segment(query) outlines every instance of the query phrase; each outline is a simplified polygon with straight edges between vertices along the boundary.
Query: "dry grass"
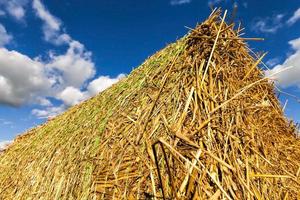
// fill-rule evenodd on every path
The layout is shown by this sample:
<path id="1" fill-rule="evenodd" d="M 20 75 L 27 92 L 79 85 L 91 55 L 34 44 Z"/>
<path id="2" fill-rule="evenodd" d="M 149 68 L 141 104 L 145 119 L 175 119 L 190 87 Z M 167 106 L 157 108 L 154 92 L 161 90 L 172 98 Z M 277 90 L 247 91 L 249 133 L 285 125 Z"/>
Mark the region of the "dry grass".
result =
<path id="1" fill-rule="evenodd" d="M 220 10 L 215 10 L 207 20 L 193 29 L 186 36 L 153 55 L 127 77 L 92 99 L 74 107 L 47 123 L 30 131 L 16 140 L 0 157 L 0 199 L 163 199 L 300 199 L 300 142 L 296 139 L 294 125 L 286 120 L 279 102 L 275 95 L 273 86 L 263 75 L 258 66 L 261 60 L 252 58 L 245 42 L 246 38 L 240 38 L 241 29 L 235 30 L 220 17 Z"/>

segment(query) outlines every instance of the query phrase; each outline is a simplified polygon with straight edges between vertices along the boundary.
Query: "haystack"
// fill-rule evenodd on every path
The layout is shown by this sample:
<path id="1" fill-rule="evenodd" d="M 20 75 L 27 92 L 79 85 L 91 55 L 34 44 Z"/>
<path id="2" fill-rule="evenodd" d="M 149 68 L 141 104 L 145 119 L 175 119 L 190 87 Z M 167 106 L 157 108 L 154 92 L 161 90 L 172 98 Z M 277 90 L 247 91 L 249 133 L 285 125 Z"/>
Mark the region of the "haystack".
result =
<path id="1" fill-rule="evenodd" d="M 0 157 L 0 199 L 145 199 L 300 199 L 300 142 L 296 139 L 294 125 L 286 119 L 272 85 L 259 68 L 262 60 L 251 53 L 246 43 L 247 38 L 241 38 L 241 28 L 234 29 L 232 24 L 227 24 L 218 9 L 212 13 L 207 20 L 203 22 L 181 39 L 153 55 L 127 77 L 98 95 L 70 109 L 61 115 L 39 127 L 33 129 L 18 138 Z"/>

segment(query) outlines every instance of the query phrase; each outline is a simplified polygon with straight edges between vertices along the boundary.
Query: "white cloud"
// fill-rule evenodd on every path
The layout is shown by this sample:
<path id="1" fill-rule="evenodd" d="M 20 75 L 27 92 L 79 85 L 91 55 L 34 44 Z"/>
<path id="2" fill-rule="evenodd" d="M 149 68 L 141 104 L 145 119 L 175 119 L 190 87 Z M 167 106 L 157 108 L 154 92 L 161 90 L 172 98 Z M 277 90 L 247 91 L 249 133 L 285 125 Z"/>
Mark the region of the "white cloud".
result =
<path id="1" fill-rule="evenodd" d="M 5 121 L 4 120 L 3 125 L 12 125 L 14 123 L 10 121 Z"/>
<path id="2" fill-rule="evenodd" d="M 27 56 L 15 51 L 10 51 L 4 48 L 0 48 L 0 99 L 0 103 L 5 104 L 16 106 L 19 106 L 25 103 L 32 101 L 36 96 L 45 91 L 50 90 L 51 86 L 54 82 L 52 78 L 47 76 L 47 72 L 42 63 L 38 61 L 32 59 Z"/>
<path id="3" fill-rule="evenodd" d="M 273 33 L 277 32 L 277 30 L 283 26 L 282 22 L 284 15 L 282 14 L 278 14 L 272 17 L 262 18 L 260 18 L 256 20 L 255 21 L 251 28 L 253 31 L 265 33 Z"/>
<path id="4" fill-rule="evenodd" d="M 269 59 L 266 63 L 266 64 L 268 67 L 272 67 L 276 65 L 280 62 L 280 58 L 276 57 L 275 58 Z"/>
<path id="5" fill-rule="evenodd" d="M 44 39 L 49 42 L 58 45 L 67 45 L 68 47 L 65 53 L 61 54 L 56 54 L 52 50 L 48 55 L 47 59 L 43 59 L 43 57 L 33 58 L 16 51 L 11 51 L 5 48 L 0 48 L 0 104 L 4 104 L 12 106 L 20 106 L 26 104 L 38 104 L 41 108 L 32 110 L 32 114 L 40 118 L 51 117 L 63 112 L 67 108 L 76 104 L 102 91 L 125 76 L 122 74 L 112 78 L 108 76 L 100 76 L 94 80 L 90 80 L 95 76 L 96 67 L 91 57 L 92 53 L 86 50 L 83 44 L 78 41 L 74 40 L 66 33 L 63 30 L 61 21 L 50 13 L 41 2 L 40 0 L 34 0 L 32 5 L 37 17 L 43 21 L 43 27 Z M 3 35 L 0 39 L 0 45 L 6 45 L 12 38 L 6 31 L 6 30 L 0 23 L 0 36 Z M 49 100 L 52 98 L 62 101 L 61 105 L 54 104 Z"/>
<path id="6" fill-rule="evenodd" d="M 36 104 L 40 105 L 41 106 L 46 106 L 44 107 L 49 106 L 53 106 L 51 102 L 51 101 L 44 97 L 37 97 L 36 100 Z"/>
<path id="7" fill-rule="evenodd" d="M 191 3 L 192 0 L 171 0 L 170 3 L 172 5 L 179 5 Z"/>
<path id="8" fill-rule="evenodd" d="M 292 25 L 298 21 L 299 19 L 300 21 L 300 8 L 299 8 L 294 12 L 293 16 L 288 19 L 287 23 L 288 25 Z"/>
<path id="9" fill-rule="evenodd" d="M 51 29 L 56 30 L 58 31 L 60 28 L 61 22 L 55 17 L 50 14 L 48 10 L 46 10 L 45 6 L 39 1 L 41 0 L 33 0 L 33 7 L 35 10 L 37 15 L 44 21 L 45 25 L 50 27 Z"/>
<path id="10" fill-rule="evenodd" d="M 13 142 L 9 140 L 5 140 L 7 141 L 0 141 L 0 152 L 6 149 L 8 146 L 9 145 Z"/>
<path id="11" fill-rule="evenodd" d="M 44 109 L 33 109 L 31 113 L 35 116 L 39 118 L 50 118 L 54 117 L 63 112 L 66 108 L 64 105 L 62 105 L 55 107 L 56 106 L 51 106 Z"/>
<path id="12" fill-rule="evenodd" d="M 59 86 L 59 88 L 72 86 L 73 87 L 80 88 L 86 81 L 94 76 L 95 72 L 95 66 L 91 59 L 92 53 L 86 50 L 83 44 L 79 42 L 74 40 L 66 33 L 62 32 L 62 22 L 57 18 L 51 14 L 41 2 L 40 0 L 33 0 L 32 6 L 35 11 L 36 15 L 43 21 L 43 25 L 44 39 L 49 42 L 58 45 L 67 44 L 69 47 L 66 53 L 61 55 L 56 55 L 53 53 L 50 54 L 50 61 L 45 65 L 53 71 L 57 71 L 60 73 L 55 73 L 56 77 L 56 86 Z"/>
<path id="13" fill-rule="evenodd" d="M 7 32 L 5 28 L 1 23 L 0 25 L 0 47 L 1 47 L 7 44 L 12 40 L 12 36 L 9 34 Z"/>
<path id="14" fill-rule="evenodd" d="M 299 38 L 289 41 L 289 43 L 294 51 L 294 53 L 289 56 L 283 63 L 284 64 L 276 65 L 273 69 L 265 71 L 267 77 L 268 76 L 272 74 L 275 73 L 282 71 L 282 72 L 275 75 L 275 83 L 284 88 L 291 86 L 295 86 L 300 87 L 300 40 L 300 36 Z"/>
<path id="15" fill-rule="evenodd" d="M 25 14 L 25 11 L 23 7 L 17 6 L 13 4 L 7 4 L 9 5 L 8 8 L 8 12 L 17 19 L 19 20 L 23 18 Z"/>
<path id="16" fill-rule="evenodd" d="M 115 78 L 111 78 L 108 76 L 101 76 L 94 80 L 90 82 L 87 88 L 88 92 L 89 92 L 90 96 L 93 96 L 104 90 L 109 87 L 113 84 L 117 82 L 121 79 L 125 77 L 125 75 L 124 74 L 120 74 Z"/>
<path id="17" fill-rule="evenodd" d="M 13 17 L 17 20 L 22 20 L 24 18 L 26 11 L 25 13 L 25 8 L 28 2 L 28 0 L 0 0 L 0 5 L 2 5 L 7 12 Z"/>
<path id="18" fill-rule="evenodd" d="M 87 99 L 96 95 L 104 90 L 108 88 L 113 84 L 117 82 L 126 76 L 123 74 L 121 74 L 116 77 L 112 78 L 108 76 L 101 76 L 94 80 L 90 82 L 86 89 L 87 90 L 81 91 L 80 89 L 73 87 L 67 87 L 59 93 L 56 96 L 57 99 L 62 101 L 63 103 L 62 105 L 55 107 L 57 106 L 48 106 L 44 109 L 36 109 L 32 110 L 32 114 L 38 117 L 39 118 L 51 118 L 61 113 L 67 108 L 71 106 L 73 106 Z"/>
<path id="19" fill-rule="evenodd" d="M 51 97 L 58 98 L 60 93 L 69 87 L 80 88 L 84 86 L 88 80 L 94 76 L 95 72 L 95 66 L 91 59 L 91 53 L 84 51 L 83 45 L 78 42 L 73 41 L 65 54 L 59 55 L 50 55 L 48 63 L 37 59 L 33 59 L 16 51 L 10 51 L 4 48 L 0 48 L 0 103 L 15 106 L 19 106 L 28 103 L 36 103 L 43 106 L 48 106 L 52 103 L 44 97 Z M 111 82 L 115 82 L 114 78 Z M 71 105 L 69 102 L 67 106 Z M 68 102 L 65 99 L 64 102 Z"/>
<path id="20" fill-rule="evenodd" d="M 78 41 L 74 40 L 66 33 L 62 32 L 62 22 L 56 17 L 51 14 L 41 2 L 40 0 L 33 0 L 32 6 L 35 11 L 36 15 L 43 21 L 43 25 L 44 39 L 49 42 L 58 45 L 67 44 L 69 47 L 66 53 L 61 55 L 57 55 L 53 53 L 50 53 L 50 61 L 46 65 L 46 67 L 51 69 L 55 73 L 56 83 L 56 88 L 57 86 L 59 91 L 66 87 L 71 87 L 80 88 L 88 79 L 92 78 L 95 74 L 95 65 L 92 61 L 91 57 L 92 53 L 86 50 L 83 44 Z"/>
<path id="21" fill-rule="evenodd" d="M 70 43 L 72 39 L 71 38 L 68 34 L 62 32 L 61 27 L 61 21 L 50 13 L 41 2 L 40 0 L 33 0 L 33 2 L 32 6 L 37 16 L 44 22 L 43 27 L 44 39 L 47 41 L 52 43 L 56 45 L 66 44 Z"/>
<path id="22" fill-rule="evenodd" d="M 0 124 L 5 125 L 12 125 L 13 123 L 13 122 L 0 118 Z"/>
<path id="23" fill-rule="evenodd" d="M 50 55 L 51 61 L 47 65 L 48 68 L 59 70 L 59 74 L 57 76 L 59 84 L 66 86 L 70 86 L 79 87 L 86 81 L 94 76 L 95 72 L 95 66 L 91 59 L 91 52 L 85 51 L 84 46 L 80 43 L 76 41 L 72 41 L 69 48 L 65 54 L 61 55 Z"/>
<path id="24" fill-rule="evenodd" d="M 62 92 L 58 94 L 58 98 L 62 100 L 66 106 L 73 106 L 86 99 L 87 97 L 87 95 L 86 95 L 77 88 L 71 87 L 66 87 Z"/>

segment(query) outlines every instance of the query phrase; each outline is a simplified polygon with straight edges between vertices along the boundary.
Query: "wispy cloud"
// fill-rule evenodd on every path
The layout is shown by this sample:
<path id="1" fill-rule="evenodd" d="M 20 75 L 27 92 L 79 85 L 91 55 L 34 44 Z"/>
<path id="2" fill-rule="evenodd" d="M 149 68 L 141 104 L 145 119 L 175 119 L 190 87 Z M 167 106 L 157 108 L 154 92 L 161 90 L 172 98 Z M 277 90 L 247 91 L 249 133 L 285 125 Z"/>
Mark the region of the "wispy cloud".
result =
<path id="1" fill-rule="evenodd" d="M 6 12 L 11 16 L 17 20 L 23 20 L 24 17 L 26 12 L 25 8 L 28 2 L 28 0 L 0 0 L 0 5 L 2 5 Z M 2 10 L 2 14 L 5 14 L 4 10 L 3 12 Z"/>
<path id="2" fill-rule="evenodd" d="M 0 124 L 5 125 L 12 125 L 13 123 L 13 122 L 0 118 Z"/>
<path id="3" fill-rule="evenodd" d="M 276 57 L 271 59 L 270 59 L 266 61 L 266 65 L 269 67 L 272 67 L 278 64 L 279 64 L 280 60 L 280 58 Z"/>
<path id="4" fill-rule="evenodd" d="M 263 18 L 259 18 L 255 19 L 253 24 L 252 25 L 251 29 L 256 32 L 267 33 L 276 33 L 283 25 L 283 19 L 284 15 L 282 14 L 278 14 L 271 17 Z"/>
<path id="5" fill-rule="evenodd" d="M 47 41 L 57 45 L 66 44 L 70 43 L 72 39 L 69 35 L 63 32 L 61 26 L 62 24 L 60 20 L 51 14 L 41 2 L 40 0 L 33 0 L 32 6 L 36 14 L 43 22 L 43 27 L 44 39 Z"/>
<path id="6" fill-rule="evenodd" d="M 12 39 L 13 38 L 12 35 L 10 35 L 2 24 L 0 22 L 0 47 L 1 47 L 9 43 Z"/>
<path id="7" fill-rule="evenodd" d="M 299 8 L 294 12 L 293 16 L 288 19 L 287 23 L 288 25 L 292 25 L 298 21 L 299 19 L 300 21 L 300 8 Z"/>
<path id="8" fill-rule="evenodd" d="M 61 105 L 57 106 L 51 106 L 41 109 L 33 109 L 31 113 L 35 116 L 42 119 L 45 118 L 50 118 L 54 117 L 59 114 L 63 112 L 67 107 L 64 105 Z"/>
<path id="9" fill-rule="evenodd" d="M 251 29 L 256 32 L 267 33 L 275 33 L 281 28 L 287 25 L 291 26 L 291 25 L 295 24 L 299 19 L 300 21 L 300 8 L 298 8 L 293 14 L 291 17 L 286 20 L 287 16 L 281 13 L 276 15 L 274 15 L 271 17 L 262 18 L 258 18 L 254 19 L 252 24 Z"/>
<path id="10" fill-rule="evenodd" d="M 170 3 L 172 5 L 179 5 L 191 3 L 192 0 L 171 0 Z"/>

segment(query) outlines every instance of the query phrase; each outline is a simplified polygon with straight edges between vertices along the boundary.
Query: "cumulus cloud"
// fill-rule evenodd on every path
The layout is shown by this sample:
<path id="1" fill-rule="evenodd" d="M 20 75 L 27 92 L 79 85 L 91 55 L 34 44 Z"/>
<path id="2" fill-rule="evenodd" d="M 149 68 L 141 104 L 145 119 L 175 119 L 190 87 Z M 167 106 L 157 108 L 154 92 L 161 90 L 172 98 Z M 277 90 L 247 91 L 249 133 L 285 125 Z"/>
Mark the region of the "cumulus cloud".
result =
<path id="1" fill-rule="evenodd" d="M 44 40 L 57 45 L 67 45 L 66 53 L 57 54 L 53 51 L 43 57 L 31 58 L 26 55 L 16 51 L 12 51 L 5 48 L 0 48 L 0 104 L 5 104 L 11 106 L 21 106 L 25 104 L 37 104 L 41 108 L 32 110 L 32 114 L 40 118 L 52 117 L 62 112 L 67 108 L 76 104 L 102 91 L 125 76 L 122 74 L 112 78 L 108 76 L 99 76 L 93 80 L 96 72 L 96 68 L 92 58 L 92 53 L 86 50 L 85 46 L 78 41 L 74 40 L 66 33 L 63 30 L 61 21 L 50 13 L 41 2 L 40 0 L 33 0 L 32 5 L 37 17 L 41 19 L 43 23 Z M 0 24 L 0 47 L 10 42 L 13 37 L 7 33 L 5 28 Z M 54 104 L 49 99 L 55 99 L 62 102 L 60 105 Z M 0 0 L 0 4 L 5 1 Z"/>
<path id="2" fill-rule="evenodd" d="M 276 33 L 278 29 L 280 29 L 283 25 L 283 19 L 284 15 L 282 14 L 278 14 L 272 17 L 262 18 L 260 18 L 256 19 L 252 25 L 251 29 L 256 32 L 269 33 Z"/>
<path id="3" fill-rule="evenodd" d="M 9 34 L 7 32 L 5 28 L 1 23 L 0 25 L 0 47 L 1 47 L 7 44 L 12 40 L 12 36 Z"/>
<path id="4" fill-rule="evenodd" d="M 32 59 L 29 57 L 16 51 L 10 51 L 5 48 L 0 48 L 0 97 L 0 103 L 15 106 L 19 106 L 28 103 L 37 103 L 46 106 L 50 105 L 50 101 L 44 98 L 48 96 L 58 98 L 60 93 L 69 87 L 80 88 L 90 79 L 95 75 L 95 66 L 91 59 L 91 53 L 84 51 L 83 46 L 78 42 L 73 41 L 65 54 L 59 55 L 50 55 L 48 61 L 48 62 L 36 59 Z M 103 80 L 104 85 L 108 85 L 109 77 L 107 80 Z M 112 83 L 117 80 L 113 78 L 110 82 Z M 75 105 L 67 103 L 69 105 Z"/>
<path id="5" fill-rule="evenodd" d="M 73 106 L 89 98 L 94 96 L 99 93 L 108 88 L 113 84 L 117 82 L 126 76 L 123 74 L 121 74 L 116 77 L 112 78 L 108 76 L 101 76 L 95 79 L 89 83 L 86 89 L 82 91 L 78 88 L 73 87 L 71 86 L 66 88 L 56 95 L 56 99 L 60 100 L 64 103 L 63 104 L 59 106 L 55 106 L 51 105 L 43 109 L 36 109 L 32 110 L 32 114 L 38 117 L 39 118 L 51 118 L 61 113 L 66 109 L 71 106 Z"/>
<path id="6" fill-rule="evenodd" d="M 117 82 L 121 79 L 125 77 L 125 75 L 123 74 L 119 74 L 116 78 L 112 78 L 108 76 L 101 76 L 94 80 L 90 82 L 87 88 L 88 92 L 89 92 L 89 96 L 93 96 L 104 90 L 109 87 L 113 84 Z"/>
<path id="7" fill-rule="evenodd" d="M 300 21 L 300 8 L 299 8 L 294 12 L 293 16 L 288 19 L 287 23 L 288 25 L 292 25 L 298 21 L 299 19 Z"/>
<path id="8" fill-rule="evenodd" d="M 300 36 L 299 38 L 289 41 L 289 43 L 294 52 L 281 64 L 275 66 L 273 69 L 265 71 L 266 76 L 279 72 L 282 72 L 277 74 L 274 77 L 276 84 L 284 88 L 291 86 L 296 86 L 300 88 L 300 78 L 299 80 L 300 74 Z"/>
<path id="9" fill-rule="evenodd" d="M 171 0 L 170 3 L 172 5 L 179 5 L 191 3 L 192 0 Z"/>
<path id="10" fill-rule="evenodd" d="M 53 106 L 53 105 L 50 100 L 49 100 L 45 97 L 38 97 L 37 96 L 36 101 L 35 103 L 41 106 Z"/>
<path id="11" fill-rule="evenodd" d="M 54 105 L 47 106 L 43 109 L 36 109 L 32 110 L 32 114 L 38 117 L 39 118 L 51 118 L 61 113 L 66 109 L 71 106 L 73 106 L 89 98 L 94 96 L 99 93 L 108 88 L 113 84 L 117 82 L 126 76 L 123 74 L 121 74 L 116 77 L 115 78 L 107 76 L 100 76 L 89 83 L 85 90 L 81 90 L 77 88 L 71 86 L 66 88 L 56 95 L 56 99 L 60 100 L 64 103 L 63 104 L 59 106 L 52 106 Z"/>
<path id="12" fill-rule="evenodd" d="M 81 92 L 78 88 L 70 87 L 66 87 L 62 92 L 58 94 L 58 98 L 63 101 L 66 106 L 73 106 L 86 99 L 87 97 L 88 96 L 84 94 L 86 93 Z"/>
<path id="13" fill-rule="evenodd" d="M 50 54 L 50 61 L 47 65 L 47 67 L 53 69 L 58 70 L 57 76 L 57 80 L 60 85 L 69 86 L 79 87 L 86 81 L 94 76 L 95 72 L 95 66 L 91 59 L 91 52 L 85 51 L 84 46 L 80 43 L 76 41 L 72 41 L 69 45 L 70 45 L 66 53 L 62 55 L 56 55 Z"/>
<path id="14" fill-rule="evenodd" d="M 89 83 L 85 90 L 80 90 L 79 88 L 73 87 L 71 86 L 67 87 L 57 95 L 57 99 L 61 100 L 67 107 L 73 106 L 81 102 L 86 99 L 96 95 L 101 92 L 108 88 L 112 85 L 117 82 L 121 79 L 125 77 L 125 74 L 120 74 L 116 77 L 104 76 L 100 76 Z"/>
<path id="15" fill-rule="evenodd" d="M 0 103 L 9 105 L 18 106 L 33 100 L 36 96 L 45 91 L 50 90 L 51 86 L 54 82 L 52 78 L 47 76 L 47 70 L 43 67 L 43 63 L 32 59 L 27 56 L 20 53 L 16 51 L 10 51 L 4 48 L 0 48 L 0 94 Z"/>
<path id="16" fill-rule="evenodd" d="M 59 88 L 64 87 L 73 87 L 80 88 L 88 79 L 92 78 L 95 74 L 95 66 L 91 59 L 92 52 L 86 50 L 83 44 L 78 41 L 74 40 L 66 33 L 62 32 L 62 22 L 56 17 L 51 14 L 41 2 L 40 0 L 34 0 L 32 5 L 37 17 L 39 17 L 43 22 L 43 27 L 44 39 L 49 42 L 58 45 L 67 44 L 69 47 L 66 53 L 61 55 L 57 55 L 54 53 L 49 54 L 50 60 L 46 66 L 51 69 L 56 75 L 56 84 Z"/>

